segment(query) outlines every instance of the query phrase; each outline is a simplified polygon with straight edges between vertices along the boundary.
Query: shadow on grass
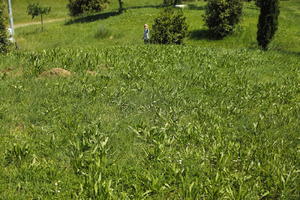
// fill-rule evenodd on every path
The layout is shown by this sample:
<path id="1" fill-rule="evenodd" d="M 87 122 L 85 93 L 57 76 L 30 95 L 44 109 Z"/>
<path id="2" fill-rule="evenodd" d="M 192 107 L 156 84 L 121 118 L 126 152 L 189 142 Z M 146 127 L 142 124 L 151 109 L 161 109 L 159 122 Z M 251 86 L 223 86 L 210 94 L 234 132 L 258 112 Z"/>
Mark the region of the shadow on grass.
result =
<path id="1" fill-rule="evenodd" d="M 199 6 L 192 4 L 188 4 L 188 9 L 191 10 L 205 10 L 205 6 Z"/>
<path id="2" fill-rule="evenodd" d="M 208 30 L 192 30 L 194 31 L 190 31 L 189 36 L 190 39 L 195 40 L 220 40 L 220 38 L 213 37 Z"/>
<path id="3" fill-rule="evenodd" d="M 277 49 L 277 51 L 275 48 L 275 51 L 279 52 L 283 54 L 289 55 L 298 56 L 300 57 L 300 52 L 297 52 L 285 50 L 281 50 Z"/>
<path id="4" fill-rule="evenodd" d="M 69 25 L 79 23 L 85 23 L 94 22 L 94 21 L 106 19 L 110 17 L 116 16 L 121 14 L 123 14 L 117 11 L 111 11 L 113 12 L 109 12 L 94 14 L 83 16 L 78 17 L 70 20 L 65 23 L 65 25 Z M 166 7 L 168 6 L 162 5 L 147 5 L 143 6 L 136 6 L 128 7 L 124 8 L 124 11 L 133 9 L 152 8 L 157 8 L 157 9 Z M 198 6 L 190 4 L 189 6 L 188 4 L 188 8 L 192 10 L 202 10 L 206 8 L 203 6 Z"/>
<path id="5" fill-rule="evenodd" d="M 288 56 L 299 56 L 300 58 L 300 52 L 292 51 L 287 50 L 282 48 L 276 47 L 271 47 L 266 50 L 264 50 L 259 46 L 258 46 L 257 42 L 252 42 L 248 47 L 248 49 L 253 50 L 259 50 L 267 52 L 276 52 L 282 54 L 284 54 Z"/>
<path id="6" fill-rule="evenodd" d="M 138 6 L 126 7 L 125 10 L 135 9 L 150 8 L 162 8 L 167 6 L 163 5 L 146 5 L 144 6 Z"/>
<path id="7" fill-rule="evenodd" d="M 80 17 L 73 19 L 70 20 L 65 23 L 65 25 L 69 25 L 79 23 L 85 23 L 94 22 L 94 21 L 106 19 L 110 17 L 116 16 L 121 14 L 121 13 L 117 11 L 115 12 L 111 12 L 101 13 L 85 16 Z"/>

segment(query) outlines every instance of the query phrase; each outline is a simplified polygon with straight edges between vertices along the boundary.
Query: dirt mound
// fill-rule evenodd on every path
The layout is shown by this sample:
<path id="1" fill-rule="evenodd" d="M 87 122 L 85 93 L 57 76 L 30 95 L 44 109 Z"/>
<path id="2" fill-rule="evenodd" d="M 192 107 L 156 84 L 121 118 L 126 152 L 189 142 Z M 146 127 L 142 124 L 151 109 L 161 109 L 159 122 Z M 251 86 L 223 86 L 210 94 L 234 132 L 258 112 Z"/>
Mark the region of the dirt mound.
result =
<path id="1" fill-rule="evenodd" d="M 61 68 L 53 68 L 47 71 L 42 72 L 40 75 L 40 77 L 57 77 L 55 76 L 63 77 L 67 77 L 72 75 L 73 74 L 69 71 Z"/>
<path id="2" fill-rule="evenodd" d="M 11 72 L 15 69 L 8 67 L 10 68 L 6 68 L 2 70 L 0 70 L 0 73 L 4 73 L 2 74 Z"/>

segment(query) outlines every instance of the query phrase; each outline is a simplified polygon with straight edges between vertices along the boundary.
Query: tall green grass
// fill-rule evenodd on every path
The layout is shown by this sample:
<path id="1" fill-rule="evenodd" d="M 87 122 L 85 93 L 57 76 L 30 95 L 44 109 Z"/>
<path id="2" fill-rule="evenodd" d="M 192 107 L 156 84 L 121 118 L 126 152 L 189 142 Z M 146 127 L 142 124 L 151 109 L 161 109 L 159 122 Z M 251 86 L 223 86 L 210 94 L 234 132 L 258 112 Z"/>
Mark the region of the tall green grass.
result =
<path id="1" fill-rule="evenodd" d="M 1 198 L 8 199 L 185 199 L 281 199 L 295 200 L 299 198 L 299 177 L 300 85 L 299 56 L 280 53 L 241 49 L 231 50 L 220 48 L 205 48 L 186 46 L 137 46 L 133 47 L 114 47 L 99 49 L 55 49 L 36 52 L 21 52 L 1 57 L 0 94 L 0 190 Z M 69 77 L 42 77 L 41 73 L 55 67 L 59 67 L 72 71 L 73 75 Z M 87 73 L 87 69 L 97 73 L 93 76 Z"/>
<path id="2" fill-rule="evenodd" d="M 256 27 L 258 11 L 253 3 L 246 3 L 244 19 L 234 35 L 219 41 L 209 40 L 201 17 L 205 3 L 201 1 L 192 2 L 184 12 L 190 25 L 191 33 L 184 46 L 170 46 L 142 45 L 143 23 L 150 24 L 160 11 L 160 1 L 133 0 L 124 2 L 128 9 L 123 15 L 116 15 L 117 0 L 105 12 L 52 24 L 46 24 L 45 32 L 40 32 L 37 25 L 17 29 L 17 40 L 21 50 L 0 57 L 0 199 L 212 199 L 279 199 L 296 200 L 300 197 L 299 155 L 300 109 L 299 28 L 297 21 L 299 17 L 299 1 L 282 1 L 279 30 L 269 52 L 258 51 L 256 44 Z M 39 3 L 54 7 L 51 18 L 67 17 L 66 1 L 45 1 Z M 13 2 L 17 23 L 29 22 L 24 13 L 27 1 L 17 1 Z M 61 68 L 71 71 L 72 75 L 67 77 L 42 75 L 53 68 Z M 113 37 L 103 37 L 107 29 Z M 98 31 L 100 25 L 106 29 Z M 98 32 L 102 37 L 94 37 Z"/>

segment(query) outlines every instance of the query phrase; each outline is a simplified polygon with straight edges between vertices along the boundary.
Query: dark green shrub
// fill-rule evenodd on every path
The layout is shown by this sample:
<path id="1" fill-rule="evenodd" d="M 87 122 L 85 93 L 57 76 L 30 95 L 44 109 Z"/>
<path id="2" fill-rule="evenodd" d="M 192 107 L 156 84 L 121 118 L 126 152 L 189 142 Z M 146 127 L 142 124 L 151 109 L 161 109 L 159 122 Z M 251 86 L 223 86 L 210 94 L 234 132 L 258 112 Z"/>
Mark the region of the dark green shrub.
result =
<path id="1" fill-rule="evenodd" d="M 255 2 L 256 6 L 260 7 L 261 5 L 262 0 L 255 0 Z"/>
<path id="2" fill-rule="evenodd" d="M 4 12 L 5 8 L 3 4 L 3 1 L 0 1 L 0 53 L 4 53 L 8 51 L 9 44 L 7 31 L 5 21 Z"/>
<path id="3" fill-rule="evenodd" d="M 157 44 L 182 44 L 185 37 L 186 37 L 188 29 L 188 25 L 187 25 L 185 16 L 184 16 L 182 11 L 180 9 L 166 8 L 160 15 L 160 16 L 155 19 L 151 36 L 151 42 Z"/>
<path id="4" fill-rule="evenodd" d="M 213 38 L 222 38 L 230 34 L 234 31 L 235 25 L 239 23 L 241 18 L 243 6 L 243 4 L 242 0 L 208 0 L 208 3 L 206 7 L 206 11 L 204 17 L 205 23 L 208 28 L 210 33 Z"/>
<path id="5" fill-rule="evenodd" d="M 67 6 L 69 10 L 70 15 L 73 16 L 77 16 L 81 14 L 88 13 L 96 12 L 101 11 L 107 7 L 110 1 L 111 0 L 69 0 L 69 2 Z"/>
<path id="6" fill-rule="evenodd" d="M 279 0 L 263 0 L 265 1 L 261 1 L 260 8 L 260 14 L 259 18 L 258 27 L 257 37 L 258 45 L 262 47 L 265 50 L 267 50 L 269 44 L 273 38 L 278 28 L 278 17 L 280 13 L 279 6 Z"/>

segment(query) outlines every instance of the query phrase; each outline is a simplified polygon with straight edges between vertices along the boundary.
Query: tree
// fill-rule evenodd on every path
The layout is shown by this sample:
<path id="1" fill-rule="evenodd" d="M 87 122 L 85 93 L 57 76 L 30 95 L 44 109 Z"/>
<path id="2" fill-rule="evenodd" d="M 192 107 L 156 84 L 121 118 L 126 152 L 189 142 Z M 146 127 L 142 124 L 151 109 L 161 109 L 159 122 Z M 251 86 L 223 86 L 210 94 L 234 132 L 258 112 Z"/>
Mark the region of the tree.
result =
<path id="1" fill-rule="evenodd" d="M 262 0 L 255 0 L 255 3 L 257 7 L 260 7 L 262 2 Z"/>
<path id="2" fill-rule="evenodd" d="M 212 37 L 220 39 L 225 37 L 233 32 L 235 27 L 240 21 L 242 15 L 243 5 L 243 1 L 241 0 L 208 0 L 208 3 L 206 7 L 206 11 L 204 17 L 205 23 L 208 28 L 210 33 Z"/>
<path id="3" fill-rule="evenodd" d="M 183 39 L 187 36 L 188 26 L 186 22 L 186 19 L 183 14 L 182 10 L 171 8 L 166 8 L 154 21 L 153 29 L 151 39 L 150 39 L 152 43 L 159 44 L 181 44 L 183 43 Z"/>
<path id="4" fill-rule="evenodd" d="M 86 13 L 90 13 L 97 12 L 101 11 L 107 7 L 110 2 L 110 0 L 69 0 L 69 2 L 67 6 L 69 10 L 71 16 L 77 16 Z M 120 3 L 120 0 L 119 1 Z"/>
<path id="5" fill-rule="evenodd" d="M 260 2 L 260 14 L 259 18 L 258 27 L 257 38 L 258 44 L 263 50 L 267 50 L 269 44 L 272 40 L 278 28 L 278 18 L 280 13 L 279 6 L 279 0 L 265 0 Z"/>
<path id="6" fill-rule="evenodd" d="M 28 15 L 31 15 L 32 19 L 38 16 L 42 17 L 41 18 L 42 32 L 44 28 L 43 23 L 44 25 L 43 20 L 43 15 L 46 15 L 50 13 L 51 9 L 51 7 L 43 7 L 38 4 L 40 3 L 32 3 L 34 4 L 29 4 L 27 8 L 27 11 Z"/>
<path id="7" fill-rule="evenodd" d="M 3 1 L 0 0 L 0 53 L 4 53 L 8 52 L 9 47 L 9 43 L 7 31 L 5 21 L 4 13 L 5 13 L 4 11 L 5 9 Z"/>

